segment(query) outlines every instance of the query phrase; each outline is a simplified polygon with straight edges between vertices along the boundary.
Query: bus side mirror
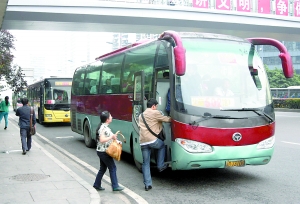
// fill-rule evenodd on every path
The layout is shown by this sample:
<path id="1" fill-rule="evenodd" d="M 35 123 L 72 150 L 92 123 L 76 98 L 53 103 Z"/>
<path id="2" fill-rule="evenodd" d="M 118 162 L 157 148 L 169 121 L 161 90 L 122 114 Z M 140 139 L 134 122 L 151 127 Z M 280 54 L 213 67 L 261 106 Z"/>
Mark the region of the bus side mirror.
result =
<path id="1" fill-rule="evenodd" d="M 251 71 L 250 69 L 251 76 L 257 76 L 258 74 L 258 70 L 256 69 L 252 69 Z"/>
<path id="2" fill-rule="evenodd" d="M 174 48 L 175 62 L 175 69 L 176 75 L 181 76 L 183 76 L 185 74 L 186 68 L 186 61 L 185 50 L 182 46 L 180 47 L 179 48 L 178 46 Z"/>
<path id="3" fill-rule="evenodd" d="M 176 75 L 181 76 L 182 76 L 185 74 L 186 68 L 186 57 L 185 48 L 183 47 L 182 40 L 177 32 L 169 30 L 164 32 L 158 38 L 159 40 L 163 40 L 163 39 L 168 41 L 173 42 L 172 44 L 174 48 L 175 66 L 175 71 Z"/>
<path id="4" fill-rule="evenodd" d="M 292 61 L 291 57 L 286 48 L 282 43 L 274 39 L 268 38 L 247 38 L 248 41 L 254 45 L 270 45 L 276 47 L 280 52 L 279 56 L 281 60 L 282 64 L 283 72 L 286 78 L 292 78 L 293 76 L 293 72 Z"/>

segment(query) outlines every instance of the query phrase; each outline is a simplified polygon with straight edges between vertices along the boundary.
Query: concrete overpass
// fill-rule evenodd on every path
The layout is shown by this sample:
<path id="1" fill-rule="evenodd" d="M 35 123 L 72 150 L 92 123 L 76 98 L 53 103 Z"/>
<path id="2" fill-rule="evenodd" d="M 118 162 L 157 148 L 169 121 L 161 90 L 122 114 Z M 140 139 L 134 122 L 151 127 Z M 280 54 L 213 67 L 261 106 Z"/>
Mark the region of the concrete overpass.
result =
<path id="1" fill-rule="evenodd" d="M 8 0 L 1 0 L 0 3 L 0 27 L 1 29 L 4 18 L 5 13 L 7 6 Z"/>
<path id="2" fill-rule="evenodd" d="M 211 32 L 234 35 L 245 38 L 248 37 L 270 37 L 280 40 L 295 41 L 299 41 L 300 25 L 300 18 L 285 16 L 270 15 L 255 13 L 202 9 L 190 7 L 182 7 L 162 5 L 111 2 L 103 1 L 46 0 L 42 1 L 38 0 L 9 0 L 2 25 L 2 29 L 13 30 L 11 29 L 26 30 L 46 30 L 104 32 L 137 33 L 160 33 L 165 30 L 201 32 Z"/>

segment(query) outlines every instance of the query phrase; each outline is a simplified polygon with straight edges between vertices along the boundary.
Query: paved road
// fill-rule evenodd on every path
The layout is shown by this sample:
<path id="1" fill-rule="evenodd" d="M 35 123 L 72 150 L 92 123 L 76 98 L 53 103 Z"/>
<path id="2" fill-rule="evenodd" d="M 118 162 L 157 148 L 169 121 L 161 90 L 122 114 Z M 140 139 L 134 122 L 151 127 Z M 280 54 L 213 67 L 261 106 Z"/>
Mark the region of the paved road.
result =
<path id="1" fill-rule="evenodd" d="M 129 189 L 128 194 L 124 193 L 119 195 L 119 199 L 126 203 L 142 203 L 146 201 L 149 203 L 254 203 L 300 203 L 300 197 L 299 193 L 300 183 L 299 169 L 300 141 L 300 113 L 286 112 L 276 112 L 276 136 L 275 151 L 272 160 L 268 165 L 260 166 L 249 166 L 241 168 L 217 169 L 211 169 L 188 171 L 167 171 L 160 174 L 158 173 L 153 174 L 153 190 L 145 193 L 142 179 L 142 175 L 136 169 L 130 155 L 122 154 L 122 161 L 117 162 L 118 174 L 119 182 Z M 79 160 L 84 161 L 87 165 L 83 166 L 70 161 L 66 156 L 57 153 L 55 155 L 66 163 L 69 167 L 84 178 L 87 182 L 91 183 L 94 181 L 95 171 L 98 170 L 99 162 L 94 149 L 85 148 L 83 137 L 75 133 L 70 130 L 70 125 L 50 125 L 44 126 L 38 125 L 37 130 L 40 135 L 35 138 L 55 153 L 57 151 L 43 139 L 43 137 L 62 148 L 70 154 L 76 156 Z M 110 199 L 111 195 L 110 191 L 106 191 L 101 194 L 101 200 Z M 105 187 L 110 188 L 109 183 L 105 182 Z M 140 195 L 134 200 L 136 195 Z"/>

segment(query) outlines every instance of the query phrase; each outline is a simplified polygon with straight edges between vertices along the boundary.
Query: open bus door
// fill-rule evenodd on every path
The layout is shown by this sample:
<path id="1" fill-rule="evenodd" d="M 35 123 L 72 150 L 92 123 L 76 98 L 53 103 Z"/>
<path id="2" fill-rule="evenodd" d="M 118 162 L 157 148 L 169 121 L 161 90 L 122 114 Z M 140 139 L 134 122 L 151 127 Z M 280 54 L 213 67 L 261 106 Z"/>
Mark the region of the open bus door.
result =
<path id="1" fill-rule="evenodd" d="M 139 141 L 139 124 L 138 126 L 139 120 L 139 115 L 146 109 L 146 105 L 147 101 L 144 96 L 144 71 L 139 71 L 134 74 L 134 80 L 133 101 L 132 122 L 132 123 L 134 130 L 132 138 L 132 153 L 134 160 L 135 164 L 139 171 L 142 171 L 142 165 L 143 161 L 142 154 Z"/>
<path id="2" fill-rule="evenodd" d="M 155 97 L 158 102 L 158 106 L 157 110 L 159 110 L 163 115 L 167 115 L 166 109 L 166 105 L 168 98 L 168 94 L 170 87 L 170 77 L 169 68 L 167 65 L 166 67 L 156 68 L 155 71 L 155 94 L 156 92 Z M 166 150 L 165 153 L 165 162 L 167 162 L 171 161 L 171 153 L 169 150 L 171 146 L 171 123 L 163 123 L 163 130 L 166 137 L 165 142 L 164 140 Z M 163 77 L 167 71 L 167 78 Z"/>

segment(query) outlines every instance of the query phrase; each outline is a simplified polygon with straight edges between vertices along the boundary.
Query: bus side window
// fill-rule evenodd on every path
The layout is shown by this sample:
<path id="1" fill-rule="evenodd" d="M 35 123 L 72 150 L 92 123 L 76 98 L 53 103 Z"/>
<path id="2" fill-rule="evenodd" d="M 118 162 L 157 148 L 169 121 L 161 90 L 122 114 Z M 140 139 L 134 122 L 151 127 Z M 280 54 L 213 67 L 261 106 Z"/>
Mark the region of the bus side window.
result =
<path id="1" fill-rule="evenodd" d="M 111 81 L 111 85 L 112 93 L 119 93 L 120 87 L 120 78 L 112 78 Z"/>

